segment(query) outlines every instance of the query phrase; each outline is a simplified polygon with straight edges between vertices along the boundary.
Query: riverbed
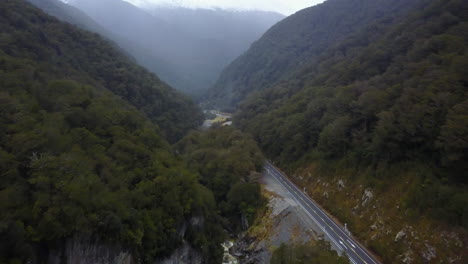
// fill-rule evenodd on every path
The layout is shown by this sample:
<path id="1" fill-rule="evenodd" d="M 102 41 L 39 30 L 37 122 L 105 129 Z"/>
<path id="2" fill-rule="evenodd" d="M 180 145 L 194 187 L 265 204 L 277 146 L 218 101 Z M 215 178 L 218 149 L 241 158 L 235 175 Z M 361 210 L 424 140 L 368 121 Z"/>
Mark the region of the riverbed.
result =
<path id="1" fill-rule="evenodd" d="M 231 255 L 229 251 L 234 245 L 235 244 L 231 241 L 227 241 L 223 243 L 222 246 L 224 250 L 223 260 L 222 264 L 239 264 L 239 262 L 237 258 Z"/>

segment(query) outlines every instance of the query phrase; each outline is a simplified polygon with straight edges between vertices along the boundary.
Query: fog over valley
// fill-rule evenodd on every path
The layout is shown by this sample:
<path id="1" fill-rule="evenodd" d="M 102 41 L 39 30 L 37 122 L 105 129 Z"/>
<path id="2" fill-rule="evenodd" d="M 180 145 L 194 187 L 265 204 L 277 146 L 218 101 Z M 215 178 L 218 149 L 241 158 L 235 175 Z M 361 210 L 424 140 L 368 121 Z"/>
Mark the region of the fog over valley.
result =
<path id="1" fill-rule="evenodd" d="M 113 36 L 107 36 L 113 40 L 140 63 L 172 86 L 190 95 L 196 99 L 206 90 L 213 85 L 222 69 L 238 56 L 245 52 L 254 41 L 261 37 L 266 30 L 284 17 L 278 13 L 267 11 L 238 11 L 219 9 L 195 9 L 173 6 L 169 8 L 161 6 L 153 5 L 138 7 L 122 0 L 67 0 L 67 4 L 82 11 Z"/>
<path id="2" fill-rule="evenodd" d="M 468 0 L 0 0 L 0 264 L 395 264 L 468 264 Z"/>
<path id="3" fill-rule="evenodd" d="M 217 8 L 224 9 L 247 10 L 274 11 L 286 15 L 290 15 L 302 9 L 324 2 L 324 0 L 248 0 L 124 0 L 145 8 L 153 6 L 172 7 L 202 8 Z"/>

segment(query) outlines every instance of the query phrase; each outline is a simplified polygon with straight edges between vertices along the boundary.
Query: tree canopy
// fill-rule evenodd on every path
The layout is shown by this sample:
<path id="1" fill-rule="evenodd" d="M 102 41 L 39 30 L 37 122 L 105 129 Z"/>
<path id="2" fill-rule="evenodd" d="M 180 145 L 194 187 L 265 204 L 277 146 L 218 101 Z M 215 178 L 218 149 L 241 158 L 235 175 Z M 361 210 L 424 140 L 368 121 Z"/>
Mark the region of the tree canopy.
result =
<path id="1" fill-rule="evenodd" d="M 452 0 L 448 1 L 432 1 L 399 21 L 379 20 L 327 50 L 316 62 L 312 62 L 288 80 L 250 97 L 241 106 L 235 120 L 240 127 L 253 134 L 266 155 L 286 166 L 294 168 L 316 159 L 331 159 L 352 158 L 356 165 L 373 166 L 408 161 L 418 162 L 432 168 L 433 174 L 426 176 L 438 178 L 430 181 L 434 189 L 422 191 L 427 202 L 420 209 L 437 208 L 443 210 L 443 204 L 449 200 L 458 205 L 465 195 L 459 196 L 460 190 L 457 185 L 465 186 L 468 182 L 466 177 L 468 154 L 466 150 L 468 120 L 467 115 L 467 49 L 468 45 L 466 1 Z M 467 211 L 460 207 L 444 214 L 451 215 L 451 223 L 467 226 Z M 437 185 L 451 190 L 450 198 L 440 195 L 442 190 Z M 439 201 L 428 197 L 440 197 Z"/>
<path id="2" fill-rule="evenodd" d="M 150 263 L 171 253 L 185 240 L 202 252 L 206 263 L 218 263 L 222 255 L 221 243 L 224 235 L 218 222 L 213 193 L 199 182 L 197 174 L 188 169 L 183 160 L 175 155 L 168 141 L 178 140 L 190 129 L 197 126 L 202 115 L 195 105 L 163 83 L 154 75 L 133 64 L 112 45 L 95 34 L 83 31 L 48 16 L 24 1 L 7 0 L 0 2 L 0 234 L 0 263 L 26 263 L 34 259 L 39 263 L 46 263 L 49 251 L 56 250 L 60 252 L 61 242 L 72 237 L 80 236 L 126 247 L 141 263 Z M 205 226 L 189 225 L 186 232 L 180 232 L 180 227 L 195 217 L 208 219 Z"/>

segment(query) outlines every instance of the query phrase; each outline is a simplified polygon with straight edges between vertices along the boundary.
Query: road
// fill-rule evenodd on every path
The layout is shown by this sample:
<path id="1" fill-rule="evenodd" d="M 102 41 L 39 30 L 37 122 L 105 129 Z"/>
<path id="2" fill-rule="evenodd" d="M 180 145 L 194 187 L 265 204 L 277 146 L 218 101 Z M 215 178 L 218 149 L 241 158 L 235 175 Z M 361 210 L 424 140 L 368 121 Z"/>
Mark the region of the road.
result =
<path id="1" fill-rule="evenodd" d="M 309 196 L 305 194 L 280 171 L 270 163 L 268 161 L 265 165 L 265 170 L 268 175 L 274 178 L 279 184 L 283 186 L 321 229 L 338 250 L 346 255 L 352 264 L 381 264 L 371 256 L 359 243 L 345 231 L 345 229 L 333 221 Z"/>

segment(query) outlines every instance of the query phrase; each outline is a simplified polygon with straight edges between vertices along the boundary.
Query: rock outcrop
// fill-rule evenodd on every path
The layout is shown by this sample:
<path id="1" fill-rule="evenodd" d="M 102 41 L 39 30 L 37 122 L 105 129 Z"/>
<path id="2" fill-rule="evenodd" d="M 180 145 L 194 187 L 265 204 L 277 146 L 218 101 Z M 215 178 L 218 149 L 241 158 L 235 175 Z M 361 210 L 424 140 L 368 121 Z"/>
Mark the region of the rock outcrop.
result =
<path id="1" fill-rule="evenodd" d="M 77 264 L 81 263 L 94 264 L 136 264 L 133 257 L 129 251 L 119 246 L 112 245 L 101 243 L 97 241 L 93 242 L 89 239 L 85 238 L 73 237 L 75 238 L 67 239 L 61 251 L 51 251 L 49 255 L 48 262 L 50 264 Z"/>
<path id="2" fill-rule="evenodd" d="M 400 231 L 400 233 L 399 231 L 395 237 L 394 242 L 398 242 L 403 239 L 407 235 L 405 231 L 403 230 Z"/>
<path id="3" fill-rule="evenodd" d="M 365 206 L 372 200 L 373 196 L 373 194 L 371 190 L 370 189 L 366 189 L 364 192 L 364 193 L 362 197 L 362 201 L 361 205 L 364 207 Z"/>
<path id="4" fill-rule="evenodd" d="M 171 256 L 161 261 L 159 261 L 154 264 L 199 264 L 203 263 L 203 256 L 196 250 L 187 243 L 185 241 L 184 244 L 175 251 L 173 253 Z"/>

